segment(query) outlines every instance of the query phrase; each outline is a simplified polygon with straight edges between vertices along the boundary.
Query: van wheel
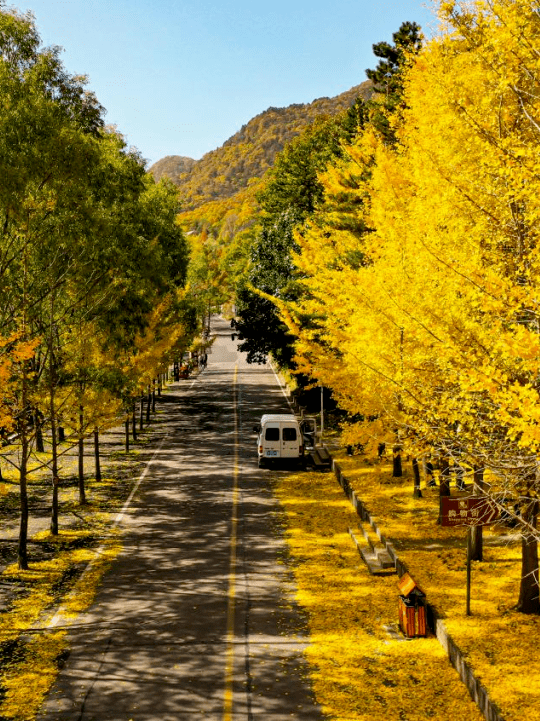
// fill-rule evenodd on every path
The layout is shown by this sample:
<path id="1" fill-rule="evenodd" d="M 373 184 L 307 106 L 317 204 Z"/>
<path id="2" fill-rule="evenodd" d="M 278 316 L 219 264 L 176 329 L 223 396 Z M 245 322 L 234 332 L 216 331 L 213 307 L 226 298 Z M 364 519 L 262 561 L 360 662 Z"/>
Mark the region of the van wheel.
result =
<path id="1" fill-rule="evenodd" d="M 264 460 L 265 459 L 259 458 L 258 461 L 258 468 L 263 468 L 265 467 Z"/>

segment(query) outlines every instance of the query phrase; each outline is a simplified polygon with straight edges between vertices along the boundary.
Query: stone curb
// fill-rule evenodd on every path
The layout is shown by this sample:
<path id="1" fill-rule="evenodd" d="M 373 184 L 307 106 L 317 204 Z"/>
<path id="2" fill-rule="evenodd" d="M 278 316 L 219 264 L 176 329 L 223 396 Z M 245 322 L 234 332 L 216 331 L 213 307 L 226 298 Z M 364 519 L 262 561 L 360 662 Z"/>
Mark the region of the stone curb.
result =
<path id="1" fill-rule="evenodd" d="M 427 621 L 430 629 L 446 652 L 451 663 L 466 686 L 472 698 L 487 721 L 505 721 L 495 703 L 490 700 L 487 690 L 476 677 L 464 657 L 462 652 L 449 634 L 439 613 L 433 605 L 427 602 Z M 351 488 L 338 463 L 332 457 L 332 469 L 338 482 L 362 521 L 370 524 L 395 564 L 398 577 L 409 571 L 407 566 L 399 557 L 393 545 L 380 530 L 375 518 L 371 515 L 363 502 Z"/>

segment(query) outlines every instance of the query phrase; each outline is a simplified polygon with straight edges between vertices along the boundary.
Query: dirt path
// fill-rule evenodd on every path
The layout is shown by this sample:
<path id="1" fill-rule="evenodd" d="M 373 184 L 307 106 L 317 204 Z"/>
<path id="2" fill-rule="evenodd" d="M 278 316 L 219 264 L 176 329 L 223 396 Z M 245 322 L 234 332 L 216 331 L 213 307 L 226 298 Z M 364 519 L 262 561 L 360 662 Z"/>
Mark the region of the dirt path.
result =
<path id="1" fill-rule="evenodd" d="M 41 721 L 151 721 L 180 721 L 194 719 L 289 721 L 293 719 L 316 721 L 323 718 L 311 695 L 301 651 L 306 643 L 305 622 L 292 600 L 294 590 L 285 560 L 285 545 L 280 534 L 280 510 L 271 492 L 268 472 L 256 468 L 252 429 L 262 412 L 286 410 L 286 402 L 269 367 L 247 366 L 231 340 L 228 325 L 218 319 L 213 327 L 218 336 L 210 354 L 207 370 L 195 379 L 180 382 L 162 399 L 153 449 L 148 454 L 149 470 L 125 519 L 124 550 L 105 579 L 93 605 L 69 630 L 71 654 L 40 717 Z"/>

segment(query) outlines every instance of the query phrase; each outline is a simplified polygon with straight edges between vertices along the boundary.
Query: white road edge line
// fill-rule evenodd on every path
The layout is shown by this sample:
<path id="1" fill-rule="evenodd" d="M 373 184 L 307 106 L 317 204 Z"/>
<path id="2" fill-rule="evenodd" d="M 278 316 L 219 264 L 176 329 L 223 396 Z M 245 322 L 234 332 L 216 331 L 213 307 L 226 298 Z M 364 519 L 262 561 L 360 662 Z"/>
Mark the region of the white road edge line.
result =
<path id="1" fill-rule="evenodd" d="M 272 361 L 270 361 L 270 365 L 271 367 L 277 382 L 290 408 L 294 413 L 294 410 L 289 398 L 281 381 L 275 369 L 274 365 Z"/>
<path id="2" fill-rule="evenodd" d="M 161 450 L 166 438 L 171 434 L 167 433 L 163 437 L 146 466 L 130 493 L 121 510 L 117 515 L 113 524 L 113 528 L 119 525 L 123 519 L 129 507 L 134 496 L 147 474 L 157 455 Z"/>

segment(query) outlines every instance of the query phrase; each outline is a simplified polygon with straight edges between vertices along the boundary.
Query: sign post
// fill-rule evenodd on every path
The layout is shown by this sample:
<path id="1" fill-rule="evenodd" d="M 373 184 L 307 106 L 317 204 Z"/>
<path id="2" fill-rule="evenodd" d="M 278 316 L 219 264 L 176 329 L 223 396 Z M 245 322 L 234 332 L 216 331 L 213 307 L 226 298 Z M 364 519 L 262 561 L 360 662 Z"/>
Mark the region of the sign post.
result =
<path id="1" fill-rule="evenodd" d="M 469 616 L 471 615 L 470 605 L 471 595 L 471 567 L 472 545 L 472 526 L 469 526 L 467 533 L 467 575 L 466 598 L 466 615 Z"/>
<path id="2" fill-rule="evenodd" d="M 441 499 L 441 526 L 453 527 L 463 525 L 468 526 L 467 535 L 467 577 L 466 600 L 466 615 L 470 617 L 471 579 L 472 533 L 473 526 L 488 525 L 494 522 L 499 517 L 499 510 L 490 498 L 483 496 L 472 496 L 459 498 L 444 496 Z"/>

